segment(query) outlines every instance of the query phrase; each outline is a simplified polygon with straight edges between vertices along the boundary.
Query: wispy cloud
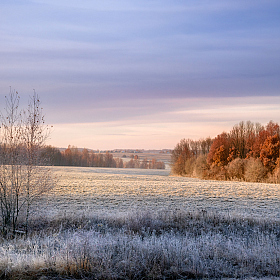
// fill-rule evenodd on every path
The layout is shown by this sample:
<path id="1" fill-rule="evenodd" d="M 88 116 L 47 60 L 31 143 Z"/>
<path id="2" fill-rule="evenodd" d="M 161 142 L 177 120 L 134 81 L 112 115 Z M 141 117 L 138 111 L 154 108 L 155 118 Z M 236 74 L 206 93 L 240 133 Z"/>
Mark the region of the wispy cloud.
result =
<path id="1" fill-rule="evenodd" d="M 239 115 L 254 120 L 255 111 L 259 110 L 267 119 L 266 102 L 255 107 L 249 102 L 254 102 L 255 97 L 279 96 L 280 80 L 280 54 L 279 19 L 280 5 L 277 0 L 236 1 L 123 1 L 64 1 L 44 0 L 24 1 L 1 1 L 0 22 L 0 97 L 6 95 L 11 85 L 25 97 L 35 88 L 40 95 L 51 122 L 60 124 L 85 123 L 103 123 L 115 121 L 140 122 L 149 119 L 158 124 L 162 122 L 181 123 L 181 119 L 187 118 L 195 122 L 200 118 L 200 126 L 208 114 L 217 116 L 211 121 L 218 122 L 220 117 L 230 122 L 229 112 L 234 115 L 234 107 L 221 101 L 231 98 L 239 109 Z M 221 104 L 216 115 L 214 103 Z M 253 97 L 248 101 L 244 101 L 244 97 Z M 121 138 L 122 132 L 116 132 Z M 204 103 L 209 106 L 205 110 Z"/>
<path id="2" fill-rule="evenodd" d="M 157 106 L 150 100 L 141 100 L 138 104 L 133 102 L 124 104 L 119 103 L 113 104 L 109 102 L 107 105 L 99 103 L 100 109 L 93 110 L 86 112 L 80 112 L 69 110 L 65 118 L 73 123 L 66 124 L 64 123 L 58 123 L 54 125 L 54 129 L 52 143 L 66 143 L 67 139 L 71 139 L 71 143 L 78 146 L 81 142 L 85 146 L 103 149 L 123 148 L 126 147 L 130 148 L 143 147 L 143 142 L 147 148 L 161 147 L 172 148 L 181 138 L 190 138 L 197 139 L 209 136 L 214 137 L 221 132 L 230 130 L 232 126 L 240 122 L 249 120 L 265 124 L 271 120 L 279 121 L 280 97 L 270 97 L 218 98 L 169 99 L 157 101 Z M 56 114 L 53 111 L 52 116 Z M 157 141 L 158 145 L 154 146 Z"/>

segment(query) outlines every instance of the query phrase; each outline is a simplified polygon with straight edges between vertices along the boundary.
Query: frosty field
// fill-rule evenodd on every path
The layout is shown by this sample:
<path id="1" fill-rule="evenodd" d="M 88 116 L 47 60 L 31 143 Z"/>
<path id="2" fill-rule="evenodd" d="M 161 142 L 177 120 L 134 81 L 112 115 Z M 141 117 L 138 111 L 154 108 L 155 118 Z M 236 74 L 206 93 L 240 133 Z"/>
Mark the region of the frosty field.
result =
<path id="1" fill-rule="evenodd" d="M 53 167 L 53 171 L 58 180 L 57 187 L 50 193 L 40 198 L 34 205 L 30 224 L 29 237 L 17 236 L 13 239 L 0 239 L 0 279 L 96 279 L 100 280 L 181 279 L 280 279 L 280 236 L 279 185 L 236 182 L 206 181 L 180 177 L 172 177 L 167 170 L 149 170 L 61 167 Z"/>
<path id="2" fill-rule="evenodd" d="M 37 202 L 34 206 L 50 216 L 87 213 L 101 214 L 120 213 L 129 212 L 140 208 L 147 211 L 164 211 L 180 209 L 189 211 L 198 210 L 203 210 L 225 214 L 257 218 L 264 217 L 276 219 L 280 219 L 280 185 L 272 184 L 237 182 L 207 181 L 191 178 L 169 176 L 169 170 L 110 169 L 102 168 L 56 167 L 52 167 L 55 175 L 58 179 L 57 187 L 50 193 Z"/>

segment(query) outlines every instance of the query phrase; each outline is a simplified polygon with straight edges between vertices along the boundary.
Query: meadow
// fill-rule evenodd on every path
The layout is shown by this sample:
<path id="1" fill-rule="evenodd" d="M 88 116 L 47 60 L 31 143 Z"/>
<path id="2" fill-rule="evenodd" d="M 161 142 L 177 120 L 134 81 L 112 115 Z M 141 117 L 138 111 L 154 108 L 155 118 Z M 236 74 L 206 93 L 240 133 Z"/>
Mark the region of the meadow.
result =
<path id="1" fill-rule="evenodd" d="M 169 176 L 170 170 L 115 169 L 101 168 L 57 167 L 53 167 L 55 176 L 58 178 L 58 186 L 50 193 L 42 198 L 34 208 L 39 208 L 50 216 L 73 213 L 103 213 L 101 215 L 113 213 L 125 213 L 140 209 L 153 212 L 161 211 L 178 210 L 191 211 L 204 210 L 217 213 L 256 218 L 273 218 L 280 219 L 280 189 L 279 184 L 251 183 L 243 182 L 221 181 L 202 180 L 193 178 L 173 176 Z"/>
<path id="2" fill-rule="evenodd" d="M 57 179 L 57 187 L 34 203 L 30 225 L 32 234 L 27 238 L 19 236 L 11 240 L 1 240 L 0 249 L 0 276 L 4 279 L 182 279 L 260 278 L 264 277 L 268 279 L 280 277 L 280 185 L 270 184 L 238 182 L 206 181 L 192 178 L 169 176 L 169 170 L 110 169 L 102 168 L 52 167 L 53 172 Z"/>

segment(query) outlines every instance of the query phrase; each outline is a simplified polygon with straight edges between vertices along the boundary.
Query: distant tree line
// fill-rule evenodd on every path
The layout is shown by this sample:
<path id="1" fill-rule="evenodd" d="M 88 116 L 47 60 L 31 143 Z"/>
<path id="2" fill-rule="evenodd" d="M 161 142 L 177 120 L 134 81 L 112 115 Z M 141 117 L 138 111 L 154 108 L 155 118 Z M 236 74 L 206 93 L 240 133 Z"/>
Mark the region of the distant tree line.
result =
<path id="1" fill-rule="evenodd" d="M 125 165 L 126 168 L 133 168 L 150 169 L 165 169 L 165 163 L 161 161 L 157 161 L 156 159 L 148 160 L 146 158 L 141 161 L 136 154 L 135 156 L 131 156 L 133 157 L 129 160 L 131 161 L 126 162 Z"/>
<path id="2" fill-rule="evenodd" d="M 265 126 L 250 121 L 244 122 L 243 121 L 233 127 L 230 132 L 224 132 L 218 135 L 213 139 L 208 138 L 196 141 L 185 139 L 181 140 L 175 147 L 172 153 L 172 170 L 173 174 L 198 177 L 205 179 L 238 180 L 280 183 L 280 128 L 278 123 L 271 121 Z"/>
<path id="3" fill-rule="evenodd" d="M 121 168 L 132 168 L 155 169 L 165 169 L 165 163 L 154 159 L 150 160 L 145 159 L 141 161 L 138 158 L 138 156 L 134 156 L 128 162 L 124 162 L 121 158 L 114 158 L 112 153 L 107 152 L 103 154 L 104 153 L 96 153 L 90 150 L 86 149 L 81 150 L 76 147 L 68 145 L 68 148 L 63 151 L 61 151 L 57 148 L 51 146 L 47 146 L 42 150 L 41 154 L 42 158 L 48 159 L 48 164 L 55 166 L 69 166 L 92 167 L 98 167 Z"/>

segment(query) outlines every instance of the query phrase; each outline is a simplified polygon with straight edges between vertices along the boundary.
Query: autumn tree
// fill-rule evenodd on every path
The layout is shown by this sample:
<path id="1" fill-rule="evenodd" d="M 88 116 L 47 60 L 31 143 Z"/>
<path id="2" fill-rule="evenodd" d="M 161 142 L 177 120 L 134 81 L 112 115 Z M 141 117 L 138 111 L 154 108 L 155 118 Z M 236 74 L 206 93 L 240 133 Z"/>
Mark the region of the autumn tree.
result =
<path id="1" fill-rule="evenodd" d="M 260 160 L 261 160 L 263 164 L 270 172 L 273 171 L 277 164 L 277 161 L 279 157 L 280 142 L 280 138 L 278 134 L 273 135 L 275 136 L 268 136 L 264 142 L 261 146 L 260 156 Z"/>
<path id="2" fill-rule="evenodd" d="M 246 127 L 244 122 L 242 120 L 237 126 L 236 124 L 230 132 L 230 143 L 231 149 L 230 153 L 232 154 L 233 158 L 233 159 L 237 157 L 245 158 L 246 156 Z"/>
<path id="3" fill-rule="evenodd" d="M 172 152 L 171 162 L 172 164 L 172 171 L 174 174 L 183 175 L 190 175 L 193 173 L 194 169 L 194 164 L 197 158 L 201 155 L 207 155 L 209 152 L 212 142 L 212 140 L 209 136 L 208 138 L 195 141 L 190 139 L 183 139 L 177 144 Z"/>
<path id="4" fill-rule="evenodd" d="M 116 167 L 116 163 L 113 158 L 113 155 L 107 151 L 105 154 L 104 158 L 104 162 L 103 166 L 106 167 Z"/>
<path id="5" fill-rule="evenodd" d="M 246 136 L 245 134 L 246 140 L 245 146 L 246 150 L 246 158 L 250 158 L 251 156 L 256 157 L 256 144 L 259 133 L 263 130 L 263 126 L 259 123 L 252 123 L 251 121 L 247 121 L 246 124 Z"/>
<path id="6" fill-rule="evenodd" d="M 207 159 L 208 164 L 220 167 L 223 166 L 227 165 L 228 162 L 229 152 L 230 143 L 228 134 L 224 132 L 216 137 L 213 141 Z"/>
<path id="7" fill-rule="evenodd" d="M 190 147 L 189 140 L 185 139 L 182 139 L 176 146 L 172 152 L 172 158 L 171 156 L 172 166 L 172 171 L 174 174 L 183 175 L 185 174 L 185 164 L 187 160 L 188 159 L 193 156 L 192 155 L 191 148 Z"/>
<path id="8" fill-rule="evenodd" d="M 90 166 L 90 156 L 89 151 L 85 148 L 84 148 L 81 155 L 81 166 L 88 167 L 86 166 Z"/>
<path id="9" fill-rule="evenodd" d="M 172 170 L 174 174 L 183 175 L 204 177 L 219 179 L 225 179 L 229 178 L 241 180 L 243 179 L 257 181 L 274 179 L 278 181 L 280 166 L 280 128 L 277 122 L 270 121 L 265 127 L 259 123 L 254 123 L 250 121 L 244 122 L 242 121 L 234 126 L 229 133 L 224 132 L 218 135 L 214 140 L 208 139 L 196 141 L 183 139 L 176 146 L 172 154 Z M 206 156 L 208 161 L 204 162 Z"/>
<path id="10" fill-rule="evenodd" d="M 205 138 L 207 139 L 203 139 L 199 140 L 201 149 L 201 154 L 203 155 L 207 155 L 209 153 L 211 145 L 212 145 L 213 140 L 209 137 Z"/>
<path id="11" fill-rule="evenodd" d="M 260 125 L 258 127 L 256 130 L 253 145 L 252 143 L 251 148 L 247 155 L 247 158 L 251 157 L 258 158 L 259 158 L 261 153 L 262 147 L 268 137 L 273 137 L 271 136 L 277 135 L 280 137 L 279 129 L 279 125 L 278 124 L 273 122 L 274 121 L 270 121 L 265 127 Z"/>

